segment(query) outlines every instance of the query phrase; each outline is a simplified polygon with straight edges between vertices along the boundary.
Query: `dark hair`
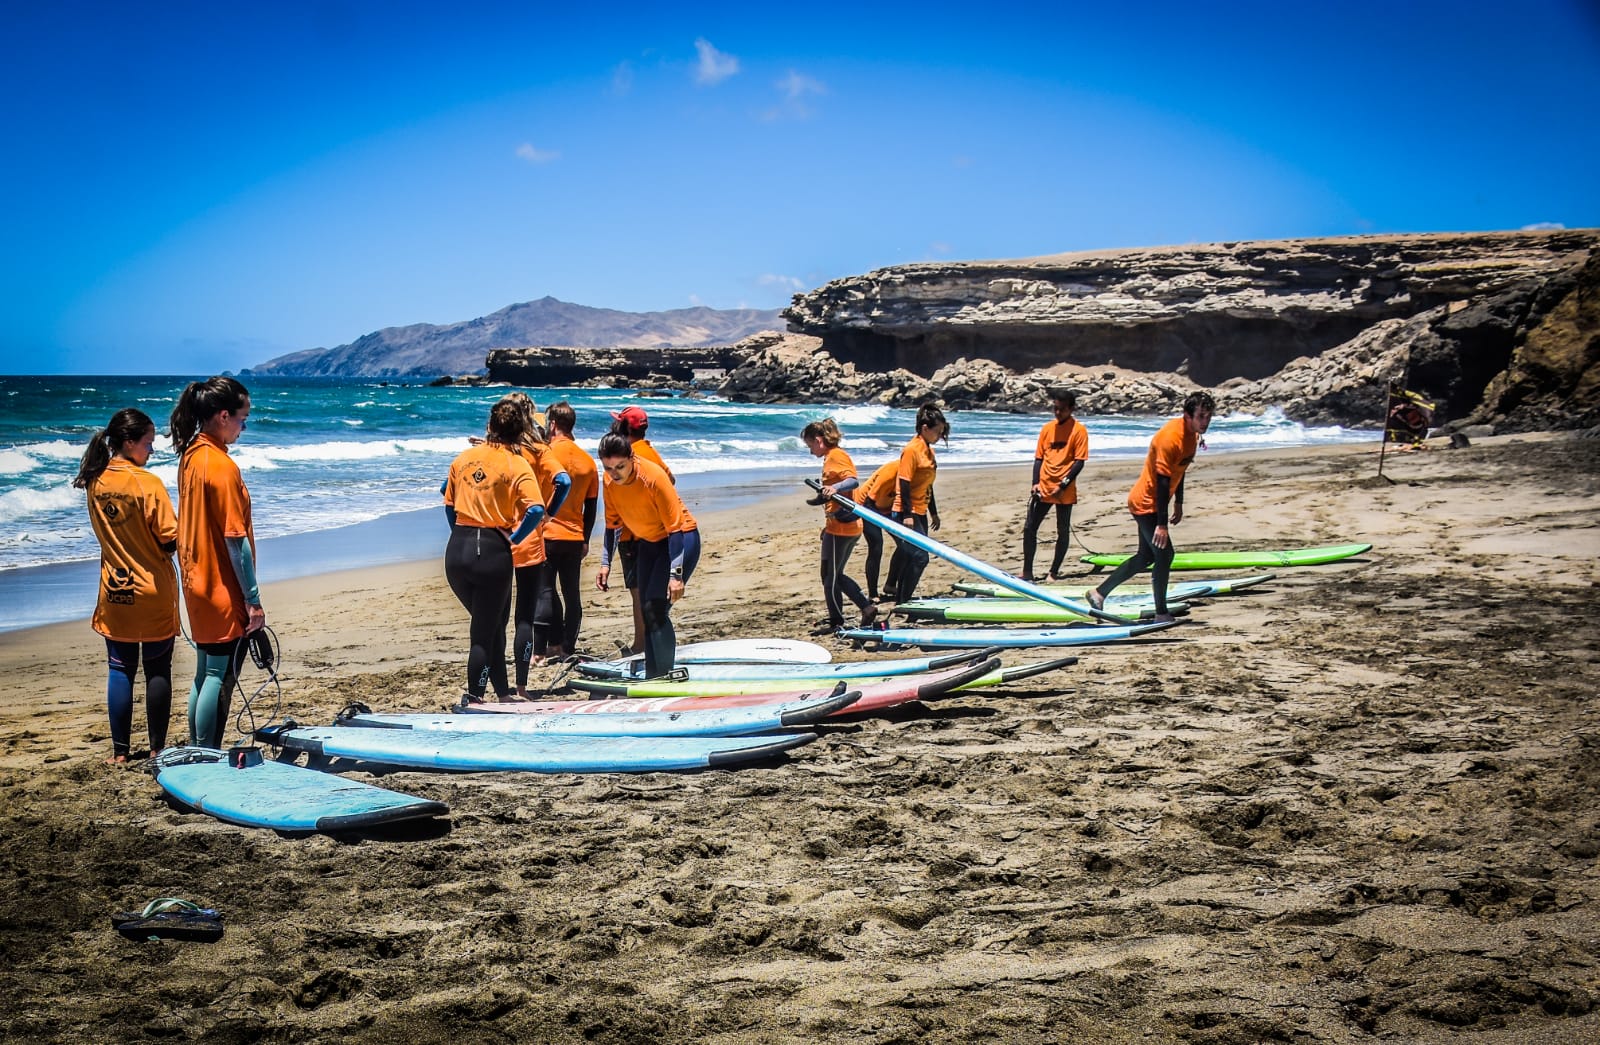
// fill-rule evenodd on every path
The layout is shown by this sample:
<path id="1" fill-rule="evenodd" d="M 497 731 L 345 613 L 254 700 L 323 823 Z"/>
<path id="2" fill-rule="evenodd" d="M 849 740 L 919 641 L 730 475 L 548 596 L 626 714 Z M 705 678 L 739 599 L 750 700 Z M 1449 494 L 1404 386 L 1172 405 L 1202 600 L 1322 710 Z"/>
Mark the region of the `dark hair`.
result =
<path id="1" fill-rule="evenodd" d="M 569 402 L 563 399 L 550 405 L 547 411 L 547 418 L 552 428 L 570 437 L 573 433 L 576 419 L 575 412 Z"/>
<path id="2" fill-rule="evenodd" d="M 513 448 L 523 445 L 528 439 L 531 420 L 531 409 L 510 395 L 496 402 L 490 412 L 486 433 L 489 442 Z"/>
<path id="3" fill-rule="evenodd" d="M 1054 401 L 1058 401 L 1064 403 L 1069 410 L 1074 410 L 1076 405 L 1076 398 L 1074 393 L 1069 389 L 1062 387 L 1055 387 L 1050 389 L 1048 393 L 1050 398 Z"/>
<path id="4" fill-rule="evenodd" d="M 230 376 L 215 376 L 204 381 L 191 382 L 183 391 L 169 418 L 169 436 L 175 453 L 181 455 L 210 418 L 224 411 L 237 412 L 249 397 L 249 392 L 240 382 Z"/>
<path id="5" fill-rule="evenodd" d="M 506 395 L 501 401 L 515 404 L 521 415 L 521 433 L 518 445 L 536 454 L 541 453 L 548 443 L 548 438 L 543 426 L 538 422 L 536 406 L 533 400 L 526 392 L 516 391 Z"/>
<path id="6" fill-rule="evenodd" d="M 943 437 L 948 436 L 948 423 L 942 410 L 936 402 L 926 402 L 919 407 L 916 417 L 916 429 L 918 433 L 925 427 L 931 426 L 943 428 Z"/>
<path id="7" fill-rule="evenodd" d="M 837 447 L 840 443 L 842 435 L 834 419 L 830 417 L 817 421 L 813 421 L 807 424 L 802 431 L 802 439 L 820 438 L 824 444 L 830 447 Z"/>
<path id="8" fill-rule="evenodd" d="M 1198 409 L 1203 409 L 1209 413 L 1215 413 L 1215 401 L 1209 393 L 1204 391 L 1196 391 L 1189 394 L 1185 399 L 1183 405 L 1184 414 L 1193 416 Z"/>
<path id="9" fill-rule="evenodd" d="M 127 443 L 139 440 L 154 430 L 155 424 L 149 416 L 137 408 L 124 408 L 113 415 L 108 424 L 91 438 L 82 456 L 78 473 L 72 484 L 76 488 L 84 489 L 97 480 L 109 465 L 112 455 Z"/>
<path id="10" fill-rule="evenodd" d="M 614 431 L 608 433 L 600 439 L 596 456 L 602 459 L 611 458 L 631 457 L 633 453 L 631 441 L 625 433 Z"/>
<path id="11" fill-rule="evenodd" d="M 632 425 L 624 417 L 617 417 L 613 421 L 608 432 L 618 434 L 631 439 L 643 438 L 648 428 L 648 422 L 636 427 Z"/>

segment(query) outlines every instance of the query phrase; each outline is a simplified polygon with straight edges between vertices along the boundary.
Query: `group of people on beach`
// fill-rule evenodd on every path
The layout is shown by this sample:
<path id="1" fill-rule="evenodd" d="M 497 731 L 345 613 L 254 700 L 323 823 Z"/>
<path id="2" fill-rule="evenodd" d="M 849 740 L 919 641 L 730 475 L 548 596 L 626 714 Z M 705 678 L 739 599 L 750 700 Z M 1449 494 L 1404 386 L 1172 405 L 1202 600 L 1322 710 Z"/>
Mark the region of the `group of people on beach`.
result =
<path id="1" fill-rule="evenodd" d="M 825 506 L 820 562 L 826 617 L 817 622 L 812 634 L 829 634 L 845 626 L 844 603 L 848 600 L 859 609 L 862 628 L 874 624 L 884 604 L 910 602 L 930 556 L 924 548 L 898 537 L 885 586 L 878 586 L 884 531 L 861 520 L 861 511 L 876 512 L 924 535 L 941 527 L 933 488 L 937 467 L 934 444 L 948 438 L 950 427 L 938 405 L 928 403 L 918 409 L 915 434 L 899 454 L 862 482 L 849 455 L 840 446 L 842 435 L 832 418 L 808 424 L 800 434 L 811 454 L 823 459 L 820 492 L 809 502 Z M 1171 621 L 1165 597 L 1174 550 L 1168 527 L 1182 521 L 1183 479 L 1211 419 L 1216 404 L 1207 392 L 1194 392 L 1184 400 L 1182 416 L 1170 420 L 1153 436 L 1142 470 L 1126 501 L 1140 535 L 1137 551 L 1085 597 L 1097 612 L 1113 589 L 1144 569 L 1151 569 L 1157 621 Z M 1038 437 L 1023 531 L 1023 566 L 1018 578 L 1030 582 L 1066 580 L 1061 568 L 1070 543 L 1072 509 L 1078 499 L 1078 478 L 1090 455 L 1087 430 L 1075 416 L 1076 396 L 1070 389 L 1051 389 L 1053 419 L 1044 424 Z M 1053 510 L 1057 535 L 1051 567 L 1046 577 L 1034 576 L 1039 528 Z M 865 591 L 844 569 L 858 539 L 866 540 Z M 834 495 L 850 496 L 855 506 L 840 505 Z"/>
<path id="2" fill-rule="evenodd" d="M 676 637 L 670 610 L 683 596 L 701 555 L 700 528 L 676 491 L 673 473 L 647 438 L 649 416 L 637 405 L 618 411 L 598 446 L 598 464 L 574 441 L 576 411 L 563 399 L 541 414 L 526 392 L 508 393 L 491 407 L 484 434 L 453 460 L 441 490 L 450 531 L 444 556 L 445 577 L 470 618 L 465 701 L 502 700 L 528 696 L 529 670 L 575 653 L 583 615 L 580 577 L 603 496 L 605 522 L 595 588 L 608 591 L 617 559 L 633 606 L 633 637 L 621 654 L 643 656 L 646 677 L 666 676 L 674 668 Z M 218 748 L 249 639 L 267 625 L 257 580 L 250 495 L 228 450 L 244 433 L 251 410 L 250 392 L 233 377 L 219 376 L 187 385 L 170 415 L 168 436 L 178 457 L 179 512 L 147 464 L 156 437 L 156 422 L 135 407 L 121 410 L 89 440 L 74 485 L 86 491 L 90 521 L 103 552 L 93 628 L 105 638 L 108 663 L 107 700 L 115 762 L 130 756 L 134 678 L 143 664 L 151 755 L 166 746 L 180 586 L 197 657 L 188 703 L 189 743 Z M 926 548 L 899 536 L 881 588 L 883 530 L 862 524 L 861 513 L 874 511 L 923 536 L 941 528 L 935 494 L 936 444 L 949 438 L 950 424 L 936 403 L 918 408 L 914 434 L 899 453 L 862 483 L 832 418 L 806 424 L 800 438 L 823 465 L 816 503 L 824 508 L 819 568 L 826 610 L 813 635 L 844 628 L 846 602 L 857 607 L 862 627 L 875 623 L 882 604 L 910 602 L 930 558 Z M 1155 437 L 1127 502 L 1139 532 L 1138 551 L 1085 597 L 1096 611 L 1115 587 L 1144 568 L 1152 569 L 1157 619 L 1168 619 L 1165 594 L 1173 550 L 1168 528 L 1183 519 L 1183 478 L 1215 409 L 1211 395 L 1196 391 Z M 1080 474 L 1088 457 L 1088 439 L 1069 389 L 1052 390 L 1053 418 L 1040 430 L 1025 521 L 1021 578 L 1032 581 L 1038 530 L 1053 509 L 1058 535 L 1048 579 L 1060 580 Z M 860 540 L 866 541 L 865 589 L 845 571 Z M 507 625 L 513 625 L 510 675 L 506 659 Z"/>

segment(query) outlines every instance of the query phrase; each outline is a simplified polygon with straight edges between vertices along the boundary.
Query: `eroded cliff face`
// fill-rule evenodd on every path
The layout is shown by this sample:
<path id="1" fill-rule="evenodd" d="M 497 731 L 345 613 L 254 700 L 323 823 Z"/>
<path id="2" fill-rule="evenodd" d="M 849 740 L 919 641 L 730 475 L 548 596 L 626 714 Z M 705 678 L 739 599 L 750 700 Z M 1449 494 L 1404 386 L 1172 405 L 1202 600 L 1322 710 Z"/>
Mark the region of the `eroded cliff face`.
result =
<path id="1" fill-rule="evenodd" d="M 1050 368 L 1115 366 L 1136 371 L 1183 374 L 1200 386 L 1269 379 L 1298 359 L 1314 359 L 1391 321 L 1406 321 L 1441 308 L 1473 358 L 1455 362 L 1471 392 L 1451 391 L 1452 397 L 1476 396 L 1491 377 L 1504 369 L 1549 285 L 1581 269 L 1598 243 L 1594 229 L 1573 231 L 1427 235 L 1249 242 L 1060 255 L 1016 261 L 913 264 L 842 279 L 797 297 L 783 314 L 791 330 L 817 337 L 831 357 L 869 373 L 902 369 L 926 377 L 959 360 L 987 359 L 1017 374 Z"/>

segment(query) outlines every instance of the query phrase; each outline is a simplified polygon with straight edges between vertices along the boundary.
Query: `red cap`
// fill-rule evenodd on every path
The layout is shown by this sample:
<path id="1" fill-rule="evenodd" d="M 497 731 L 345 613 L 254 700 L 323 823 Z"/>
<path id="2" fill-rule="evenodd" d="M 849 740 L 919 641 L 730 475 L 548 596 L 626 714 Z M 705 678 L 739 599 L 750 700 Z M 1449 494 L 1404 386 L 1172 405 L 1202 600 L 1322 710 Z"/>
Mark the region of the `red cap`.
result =
<path id="1" fill-rule="evenodd" d="M 638 429 L 648 426 L 648 417 L 646 411 L 638 406 L 629 406 L 618 412 L 612 412 L 611 416 L 615 419 L 622 420 L 631 428 Z"/>

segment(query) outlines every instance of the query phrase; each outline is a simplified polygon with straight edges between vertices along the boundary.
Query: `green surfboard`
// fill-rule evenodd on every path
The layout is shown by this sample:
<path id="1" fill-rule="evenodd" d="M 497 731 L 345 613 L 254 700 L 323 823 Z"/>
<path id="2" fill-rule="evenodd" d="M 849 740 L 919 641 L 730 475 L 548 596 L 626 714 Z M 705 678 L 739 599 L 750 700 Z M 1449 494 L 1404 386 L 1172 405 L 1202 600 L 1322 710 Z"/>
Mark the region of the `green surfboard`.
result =
<path id="1" fill-rule="evenodd" d="M 1343 544 L 1308 548 L 1277 550 L 1177 552 L 1171 568 L 1177 570 L 1222 569 L 1266 569 L 1327 564 L 1344 560 L 1369 551 L 1372 544 Z M 1115 567 L 1132 556 L 1125 554 L 1084 556 L 1081 561 L 1101 567 Z"/>

